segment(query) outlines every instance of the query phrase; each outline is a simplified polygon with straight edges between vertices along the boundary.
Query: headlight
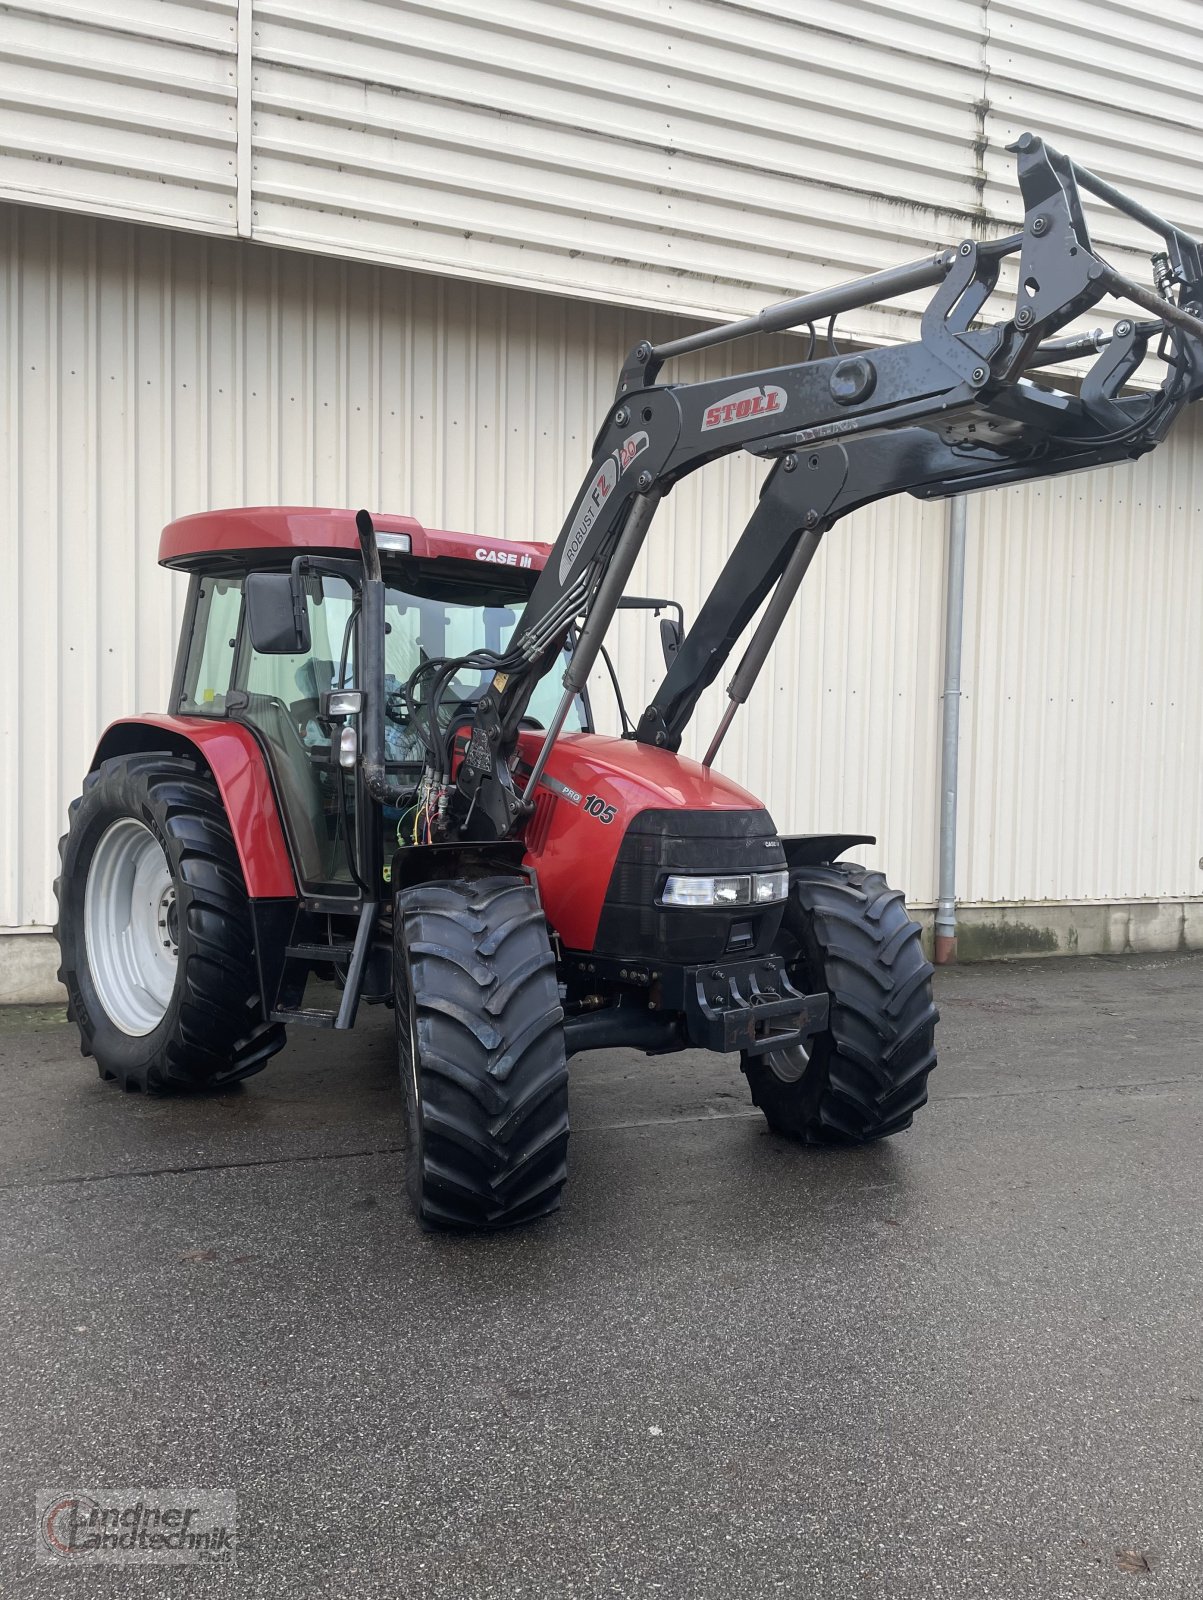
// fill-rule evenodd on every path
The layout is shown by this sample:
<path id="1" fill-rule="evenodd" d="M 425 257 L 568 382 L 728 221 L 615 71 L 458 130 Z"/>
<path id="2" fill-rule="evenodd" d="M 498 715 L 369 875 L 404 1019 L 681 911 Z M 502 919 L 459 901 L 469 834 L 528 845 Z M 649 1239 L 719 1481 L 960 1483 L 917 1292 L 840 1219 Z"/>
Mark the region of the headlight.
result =
<path id="1" fill-rule="evenodd" d="M 753 880 L 753 898 L 755 903 L 762 904 L 786 900 L 789 893 L 789 872 L 787 867 L 775 871 L 756 874 Z"/>
<path id="2" fill-rule="evenodd" d="M 692 875 L 672 875 L 667 878 L 660 897 L 660 905 L 676 907 L 723 907 L 773 903 L 787 899 L 789 884 L 788 868 L 754 874 L 712 876 Z"/>
<path id="3" fill-rule="evenodd" d="M 666 880 L 661 899 L 662 905 L 688 907 L 734 906 L 751 903 L 751 879 L 749 875 L 715 876 L 673 875 Z"/>

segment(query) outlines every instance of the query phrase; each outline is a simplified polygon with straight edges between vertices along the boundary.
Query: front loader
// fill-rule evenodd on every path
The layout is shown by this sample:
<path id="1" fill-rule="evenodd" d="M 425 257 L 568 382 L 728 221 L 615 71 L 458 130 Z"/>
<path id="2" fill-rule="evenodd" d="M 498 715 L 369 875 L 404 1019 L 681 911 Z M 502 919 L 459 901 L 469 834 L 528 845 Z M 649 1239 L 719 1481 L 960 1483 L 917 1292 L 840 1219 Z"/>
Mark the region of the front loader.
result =
<path id="1" fill-rule="evenodd" d="M 491 1230 L 555 1210 L 566 1175 L 569 1059 L 578 1051 L 623 1045 L 654 1055 L 693 1047 L 735 1055 L 772 1130 L 805 1143 L 856 1144 L 902 1131 L 925 1100 L 937 1017 L 917 926 L 880 873 L 840 859 L 863 835 L 780 835 L 761 802 L 712 768 L 728 725 L 747 697 L 824 535 L 848 511 L 902 491 L 928 499 L 1132 459 L 1153 448 L 1203 387 L 1203 273 L 1198 242 L 1028 134 L 1015 145 L 1025 224 L 1014 236 L 959 246 L 627 357 L 583 482 L 554 546 L 428 531 L 411 518 L 290 507 L 199 514 L 165 528 L 160 560 L 193 575 L 169 713 L 120 721 L 104 732 L 61 847 L 58 935 L 70 1012 L 102 1075 L 133 1091 L 226 1085 L 260 1070 L 295 1025 L 350 1029 L 362 1002 L 394 1005 L 407 1134 L 406 1180 L 416 1215 L 426 1226 Z M 629 577 L 660 502 L 684 476 L 737 449 L 769 463 L 758 504 L 690 628 L 663 616 L 666 673 L 636 722 L 615 739 L 594 732 L 587 688 L 619 605 L 674 606 L 627 595 Z M 673 358 L 762 331 L 810 328 L 805 358 L 785 366 L 690 384 L 660 381 Z M 1156 234 L 1150 288 L 1122 276 L 1094 250 L 1079 200 L 1084 188 Z M 830 331 L 842 311 L 930 290 L 915 341 L 840 354 Z M 697 702 L 750 628 L 722 719 L 700 764 L 678 753 Z M 1132 305 L 1109 334 L 1064 332 L 1108 295 Z M 1019 273 L 1009 317 L 987 320 L 1006 261 Z M 1159 363 L 1158 387 L 1131 387 L 1145 363 Z"/>

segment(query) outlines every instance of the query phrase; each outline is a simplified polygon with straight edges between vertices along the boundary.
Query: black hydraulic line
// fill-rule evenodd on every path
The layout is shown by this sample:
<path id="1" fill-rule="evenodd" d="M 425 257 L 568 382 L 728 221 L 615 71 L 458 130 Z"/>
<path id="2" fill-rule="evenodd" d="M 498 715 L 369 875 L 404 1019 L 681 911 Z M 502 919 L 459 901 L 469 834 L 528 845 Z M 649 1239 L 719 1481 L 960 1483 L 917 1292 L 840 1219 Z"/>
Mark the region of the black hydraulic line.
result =
<path id="1" fill-rule="evenodd" d="M 605 572 L 582 628 L 564 677 L 564 684 L 574 695 L 584 690 L 606 633 L 625 588 L 660 499 L 661 492 L 657 490 L 650 493 L 634 495 L 629 513 L 606 567 Z"/>
<path id="2" fill-rule="evenodd" d="M 620 682 L 610 654 L 603 644 L 600 651 L 600 656 L 606 668 L 616 700 L 624 737 L 633 732 L 633 724 L 629 716 L 622 693 Z"/>
<path id="3" fill-rule="evenodd" d="M 739 707 L 747 700 L 822 539 L 824 530 L 817 528 L 803 533 L 781 576 L 728 687 L 729 703 L 701 764 L 709 769 Z"/>
<path id="4" fill-rule="evenodd" d="M 564 692 L 554 714 L 524 790 L 524 795 L 532 798 L 554 744 L 573 701 L 584 689 L 626 585 L 663 492 L 655 489 L 652 493 L 635 495 L 591 607 L 579 634 L 563 679 Z"/>
<path id="5" fill-rule="evenodd" d="M 753 316 L 706 330 L 654 347 L 651 354 L 653 362 L 660 363 L 681 355 L 759 333 L 783 331 L 799 325 L 834 317 L 844 312 L 937 284 L 946 276 L 955 258 L 955 252 L 947 250 L 936 255 L 810 294 L 770 305 Z"/>
<path id="6" fill-rule="evenodd" d="M 1092 333 L 1047 341 L 1039 345 L 1024 362 L 1025 371 L 1053 365 L 1084 356 L 1099 354 L 1111 341 L 1110 337 L 1099 328 Z"/>
<path id="7" fill-rule="evenodd" d="M 1113 336 L 1099 328 L 1090 333 L 1045 341 L 1036 348 L 1025 362 L 1024 371 L 1100 353 L 1113 342 Z M 1165 329 L 1164 320 L 1159 316 L 1155 319 L 1136 322 L 1135 333 L 1142 338 L 1150 338 Z"/>
<path id="8" fill-rule="evenodd" d="M 1100 277 L 1109 292 L 1117 297 L 1129 299 L 1162 321 L 1171 323 L 1184 329 L 1198 338 L 1203 338 L 1203 318 L 1178 306 L 1175 302 L 1163 298 L 1151 290 L 1134 282 L 1105 263 L 1100 262 L 1101 271 Z"/>

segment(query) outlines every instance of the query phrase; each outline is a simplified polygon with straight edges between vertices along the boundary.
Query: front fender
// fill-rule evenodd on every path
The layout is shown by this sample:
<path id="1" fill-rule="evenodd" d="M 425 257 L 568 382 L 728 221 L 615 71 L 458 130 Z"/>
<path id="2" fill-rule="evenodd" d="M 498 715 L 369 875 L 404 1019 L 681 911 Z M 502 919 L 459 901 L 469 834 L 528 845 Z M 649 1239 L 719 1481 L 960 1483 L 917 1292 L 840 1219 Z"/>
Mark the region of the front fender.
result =
<path id="1" fill-rule="evenodd" d="M 195 754 L 207 765 L 220 792 L 241 864 L 248 896 L 254 899 L 296 899 L 298 891 L 274 793 L 263 753 L 251 732 L 236 722 L 209 718 L 151 714 L 117 720 L 104 730 L 89 768 L 94 771 L 105 759 L 142 751 L 169 749 L 176 753 Z"/>
<path id="2" fill-rule="evenodd" d="M 788 865 L 791 871 L 808 866 L 832 864 L 844 851 L 861 844 L 876 844 L 875 836 L 847 833 L 836 833 L 828 834 L 809 834 L 781 836 L 781 843 L 785 851 Z"/>

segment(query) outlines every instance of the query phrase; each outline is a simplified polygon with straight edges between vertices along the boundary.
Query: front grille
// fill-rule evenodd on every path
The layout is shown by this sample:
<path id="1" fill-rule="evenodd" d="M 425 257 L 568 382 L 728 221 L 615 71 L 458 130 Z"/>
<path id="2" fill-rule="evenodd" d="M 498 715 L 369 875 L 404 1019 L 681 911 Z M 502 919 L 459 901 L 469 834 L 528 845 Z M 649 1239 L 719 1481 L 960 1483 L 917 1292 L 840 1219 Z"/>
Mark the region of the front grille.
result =
<path id="1" fill-rule="evenodd" d="M 762 808 L 734 811 L 711 810 L 701 811 L 647 810 L 635 816 L 624 835 L 607 890 L 594 947 L 596 953 L 634 960 L 701 962 L 719 959 L 729 948 L 736 923 L 740 924 L 737 946 L 743 956 L 770 950 L 781 922 L 782 906 L 713 908 L 662 908 L 655 904 L 665 878 L 672 872 L 727 874 L 769 870 L 787 865 L 771 816 Z"/>

